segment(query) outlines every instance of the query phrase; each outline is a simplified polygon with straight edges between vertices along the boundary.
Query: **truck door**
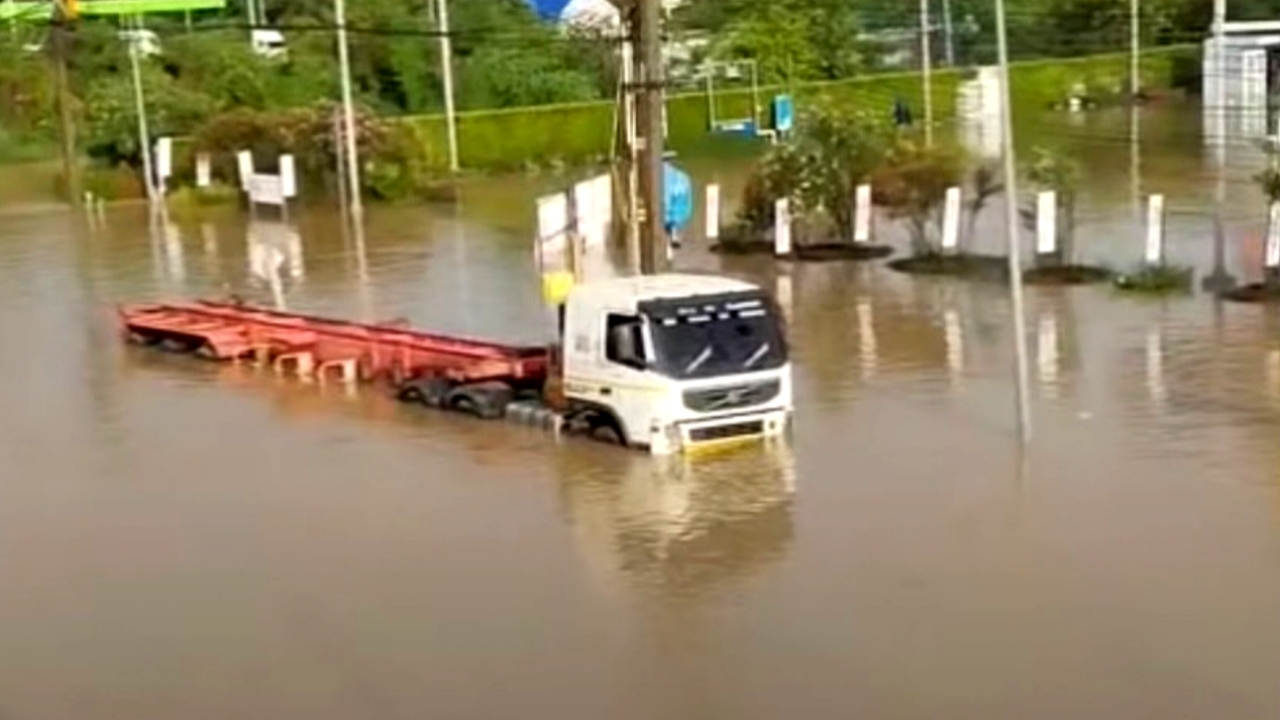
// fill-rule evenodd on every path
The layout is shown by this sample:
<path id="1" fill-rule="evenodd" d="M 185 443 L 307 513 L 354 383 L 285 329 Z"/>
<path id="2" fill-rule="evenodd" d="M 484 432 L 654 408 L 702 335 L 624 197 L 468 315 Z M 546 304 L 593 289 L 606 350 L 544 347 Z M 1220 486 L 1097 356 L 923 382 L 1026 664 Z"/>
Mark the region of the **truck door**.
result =
<path id="1" fill-rule="evenodd" d="M 653 418 L 654 406 L 661 398 L 654 390 L 660 391 L 647 371 L 649 360 L 642 319 L 636 314 L 609 312 L 603 318 L 604 327 L 603 360 L 599 394 L 601 403 L 610 407 L 623 425 L 629 441 L 634 444 L 648 444 L 650 425 Z"/>

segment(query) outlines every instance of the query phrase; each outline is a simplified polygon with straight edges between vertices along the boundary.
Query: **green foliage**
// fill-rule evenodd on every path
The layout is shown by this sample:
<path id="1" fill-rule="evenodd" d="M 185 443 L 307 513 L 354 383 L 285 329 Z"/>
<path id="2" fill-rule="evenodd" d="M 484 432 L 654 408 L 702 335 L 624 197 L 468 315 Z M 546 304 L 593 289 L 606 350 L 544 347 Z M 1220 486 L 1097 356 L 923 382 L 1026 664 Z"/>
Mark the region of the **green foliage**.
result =
<path id="1" fill-rule="evenodd" d="M 965 156 L 959 148 L 943 144 L 928 146 L 915 137 L 903 137 L 890 152 L 885 162 L 875 175 L 874 184 L 877 204 L 885 206 L 892 218 L 906 221 L 911 232 L 913 249 L 917 256 L 937 252 L 930 239 L 930 227 L 936 222 L 939 209 L 949 188 L 959 185 L 963 178 L 965 167 Z"/>
<path id="2" fill-rule="evenodd" d="M 209 153 L 214 163 L 214 173 L 223 178 L 237 177 L 236 154 L 243 150 L 252 151 L 257 168 L 272 172 L 277 169 L 270 165 L 282 154 L 293 154 L 304 194 L 315 194 L 336 186 L 337 151 L 335 144 L 338 112 L 332 104 L 321 104 L 310 107 L 271 111 L 235 110 L 215 117 L 199 128 L 194 137 L 194 151 Z M 356 118 L 357 149 L 362 161 L 361 174 L 364 191 L 375 199 L 396 200 L 419 195 L 429 189 L 430 174 L 420 147 L 407 127 L 390 122 L 364 110 Z"/>
<path id="3" fill-rule="evenodd" d="M 1159 265 L 1144 267 L 1135 272 L 1116 276 L 1113 281 L 1118 289 L 1130 292 L 1152 294 L 1183 293 L 1191 291 L 1194 275 L 1193 268 L 1182 266 Z"/>
<path id="4" fill-rule="evenodd" d="M 113 166 L 123 162 L 139 170 L 142 165 L 134 87 L 129 75 L 106 75 L 89 85 L 85 99 L 85 112 L 88 130 L 85 144 L 88 154 Z M 153 137 L 185 135 L 193 130 L 214 108 L 208 96 L 180 85 L 171 76 L 148 64 L 142 71 L 142 85 L 147 108 L 149 131 Z"/>

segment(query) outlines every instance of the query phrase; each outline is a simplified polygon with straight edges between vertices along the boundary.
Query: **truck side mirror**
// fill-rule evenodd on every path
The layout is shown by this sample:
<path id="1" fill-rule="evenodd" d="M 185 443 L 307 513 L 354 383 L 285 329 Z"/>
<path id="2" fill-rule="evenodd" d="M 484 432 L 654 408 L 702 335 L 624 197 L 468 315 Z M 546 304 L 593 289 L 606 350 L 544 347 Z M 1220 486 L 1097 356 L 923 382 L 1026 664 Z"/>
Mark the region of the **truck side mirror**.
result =
<path id="1" fill-rule="evenodd" d="M 639 370 L 645 369 L 646 365 L 640 343 L 640 325 L 636 323 L 624 323 L 609 328 L 608 342 L 610 349 L 609 355 L 612 360 L 620 364 Z"/>

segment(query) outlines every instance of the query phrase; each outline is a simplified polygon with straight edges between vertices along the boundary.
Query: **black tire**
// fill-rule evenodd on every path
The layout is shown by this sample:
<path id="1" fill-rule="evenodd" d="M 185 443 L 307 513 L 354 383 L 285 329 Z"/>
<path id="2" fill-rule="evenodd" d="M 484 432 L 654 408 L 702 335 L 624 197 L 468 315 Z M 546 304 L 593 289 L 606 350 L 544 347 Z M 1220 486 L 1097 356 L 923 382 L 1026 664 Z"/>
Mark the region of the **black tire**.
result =
<path id="1" fill-rule="evenodd" d="M 421 378 L 402 384 L 397 392 L 397 399 L 436 408 L 446 407 L 446 399 L 452 389 L 452 383 L 442 378 Z"/>
<path id="2" fill-rule="evenodd" d="M 462 386 L 454 390 L 449 396 L 448 404 L 450 408 L 488 420 L 500 419 L 504 416 L 508 405 L 514 400 L 514 391 L 510 386 L 497 382 L 490 382 Z"/>
<path id="3" fill-rule="evenodd" d="M 625 435 L 617 423 L 610 418 L 604 417 L 592 421 L 589 435 L 591 439 L 600 442 L 611 445 L 622 446 L 626 445 Z"/>

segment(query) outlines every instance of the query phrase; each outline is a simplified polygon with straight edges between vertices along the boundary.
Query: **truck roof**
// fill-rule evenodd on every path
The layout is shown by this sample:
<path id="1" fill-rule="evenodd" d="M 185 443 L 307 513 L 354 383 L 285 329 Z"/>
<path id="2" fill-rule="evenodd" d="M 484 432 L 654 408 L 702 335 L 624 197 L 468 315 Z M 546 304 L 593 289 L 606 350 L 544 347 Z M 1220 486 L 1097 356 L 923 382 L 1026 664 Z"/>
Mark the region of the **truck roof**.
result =
<path id="1" fill-rule="evenodd" d="M 624 277 L 585 283 L 574 288 L 574 293 L 612 301 L 619 301 L 630 304 L 646 300 L 682 298 L 758 290 L 757 286 L 743 281 L 711 275 L 669 273 L 657 275 Z"/>

